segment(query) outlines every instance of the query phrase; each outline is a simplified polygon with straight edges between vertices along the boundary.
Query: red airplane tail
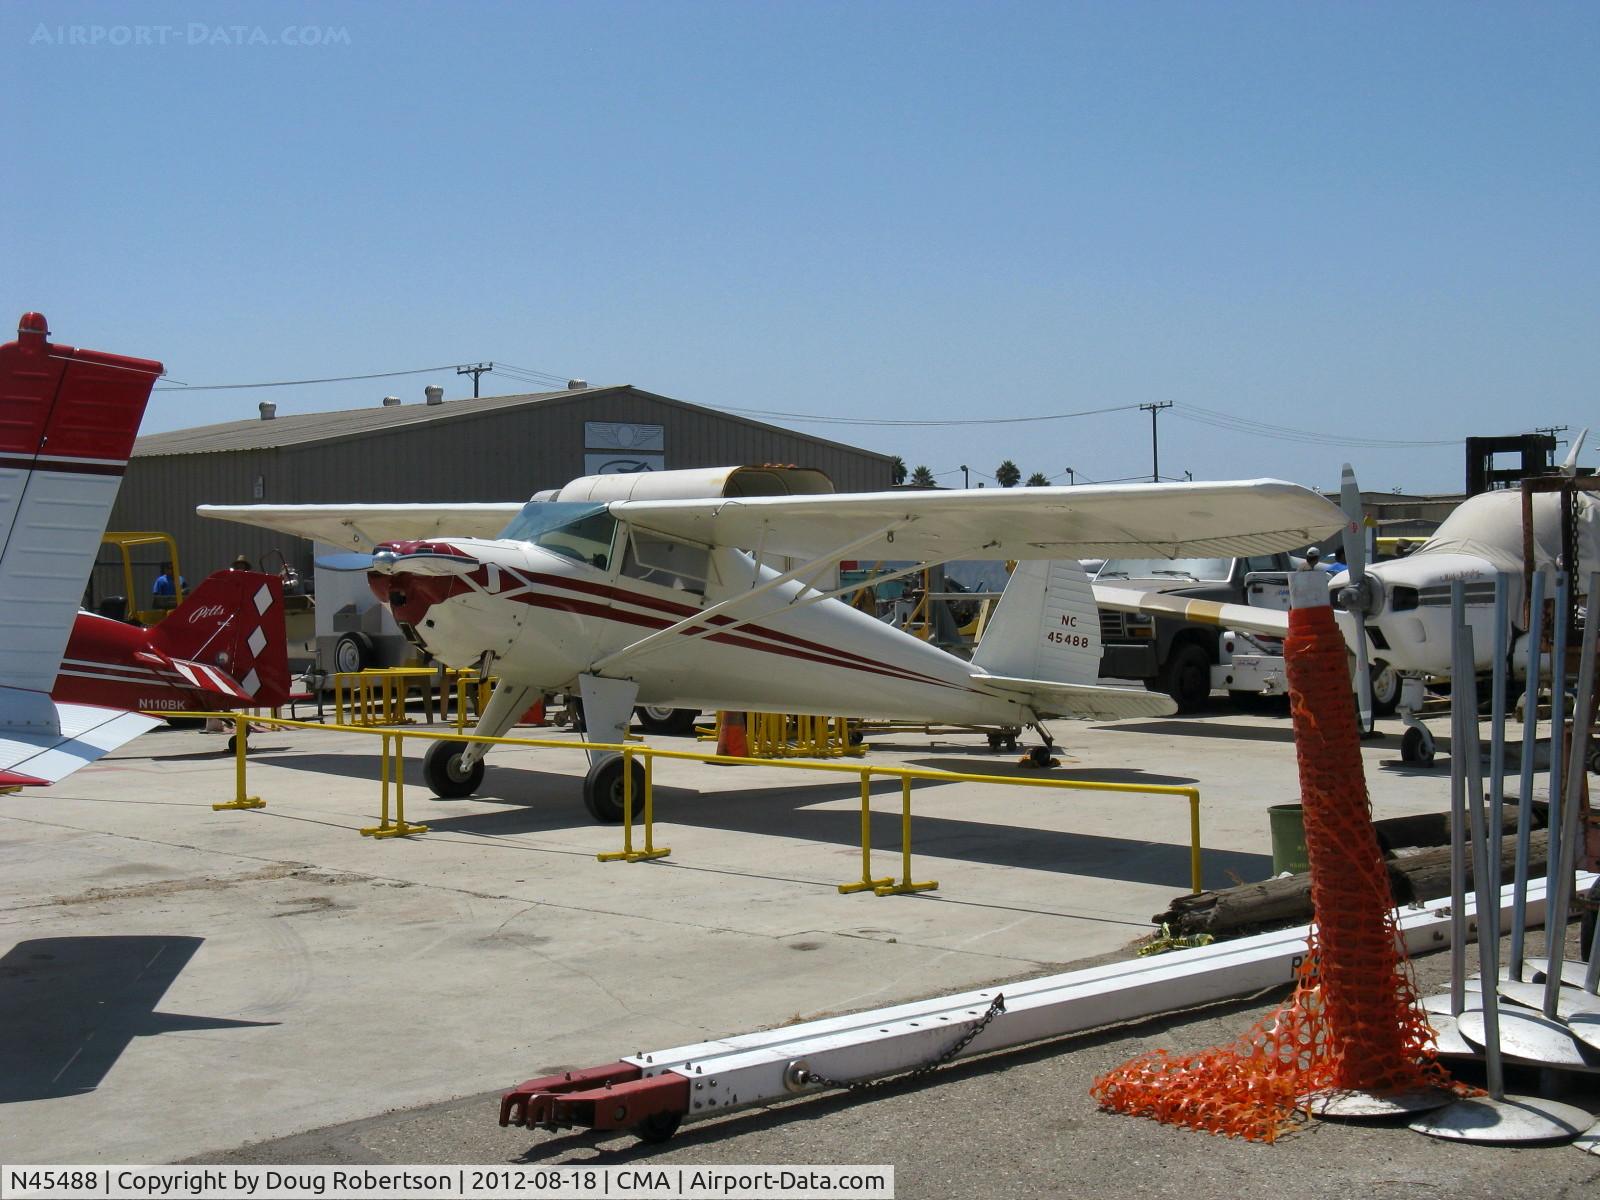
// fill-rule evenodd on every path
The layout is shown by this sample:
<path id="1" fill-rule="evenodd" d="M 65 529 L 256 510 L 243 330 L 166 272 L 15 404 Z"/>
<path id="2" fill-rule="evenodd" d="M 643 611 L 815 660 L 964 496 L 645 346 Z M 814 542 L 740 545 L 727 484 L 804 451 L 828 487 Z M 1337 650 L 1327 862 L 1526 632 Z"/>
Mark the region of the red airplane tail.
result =
<path id="1" fill-rule="evenodd" d="M 225 569 L 208 577 L 185 598 L 185 602 L 149 632 L 152 646 L 173 660 L 179 670 L 195 676 L 195 685 L 226 698 L 225 706 L 275 707 L 286 703 L 290 692 L 282 585 L 279 575 Z"/>

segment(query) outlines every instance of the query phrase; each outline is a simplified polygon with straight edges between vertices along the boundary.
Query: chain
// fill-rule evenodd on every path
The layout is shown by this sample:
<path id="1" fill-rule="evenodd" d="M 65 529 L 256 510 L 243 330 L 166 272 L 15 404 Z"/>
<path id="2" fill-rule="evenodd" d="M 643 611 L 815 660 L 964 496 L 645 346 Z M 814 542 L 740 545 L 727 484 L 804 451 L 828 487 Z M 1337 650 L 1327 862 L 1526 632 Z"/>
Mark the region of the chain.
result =
<path id="1" fill-rule="evenodd" d="M 974 1022 L 968 1030 L 944 1051 L 929 1061 L 900 1075 L 849 1081 L 834 1079 L 809 1070 L 805 1071 L 800 1082 L 807 1085 L 814 1084 L 829 1088 L 863 1091 L 883 1086 L 890 1083 L 902 1083 L 922 1077 L 951 1062 L 998 1016 L 1006 1012 L 1003 994 L 997 993 L 983 1017 Z"/>

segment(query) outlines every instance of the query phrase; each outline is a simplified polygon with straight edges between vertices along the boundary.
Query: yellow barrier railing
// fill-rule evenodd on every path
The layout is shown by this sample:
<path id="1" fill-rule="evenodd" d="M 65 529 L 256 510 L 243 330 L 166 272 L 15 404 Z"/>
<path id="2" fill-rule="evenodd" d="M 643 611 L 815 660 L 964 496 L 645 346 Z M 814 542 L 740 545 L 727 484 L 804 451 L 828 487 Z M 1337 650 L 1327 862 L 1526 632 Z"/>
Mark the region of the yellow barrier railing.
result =
<path id="1" fill-rule="evenodd" d="M 757 765 L 769 768 L 856 774 L 861 782 L 862 879 L 838 885 L 839 892 L 873 891 L 880 896 L 935 889 L 937 882 L 914 883 L 911 870 L 911 781 L 939 783 L 962 782 L 1060 790 L 1167 796 L 1186 799 L 1189 811 L 1191 890 L 1202 891 L 1200 797 L 1196 787 L 985 775 L 929 769 L 812 761 L 756 759 L 690 751 L 660 749 L 646 745 L 597 743 L 583 741 L 503 737 L 401 728 L 386 729 L 255 717 L 242 713 L 161 712 L 149 715 L 163 717 L 217 717 L 234 720 L 236 727 L 236 800 L 212 805 L 215 810 L 265 807 L 264 800 L 246 795 L 246 741 L 249 723 L 274 727 L 369 734 L 382 738 L 383 757 L 380 825 L 361 831 L 363 835 L 384 838 L 426 831 L 426 826 L 408 824 L 404 817 L 404 740 L 463 741 L 492 745 L 611 751 L 623 758 L 624 850 L 596 855 L 602 861 L 638 861 L 666 856 L 671 850 L 653 846 L 653 760 L 670 759 L 725 765 Z M 902 781 L 902 881 L 871 875 L 870 786 L 873 776 Z M 645 843 L 643 851 L 633 850 L 633 759 L 644 759 L 643 819 Z M 394 822 L 390 821 L 390 778 L 394 783 Z M 392 773 L 388 762 L 392 753 L 395 761 Z"/>

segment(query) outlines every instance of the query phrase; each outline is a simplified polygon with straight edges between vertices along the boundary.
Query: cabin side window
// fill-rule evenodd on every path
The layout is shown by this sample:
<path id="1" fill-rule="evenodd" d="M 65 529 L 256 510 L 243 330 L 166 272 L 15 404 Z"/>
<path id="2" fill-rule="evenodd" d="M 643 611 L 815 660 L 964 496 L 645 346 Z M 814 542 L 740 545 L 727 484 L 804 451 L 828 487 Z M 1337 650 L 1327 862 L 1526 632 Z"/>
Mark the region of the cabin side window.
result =
<path id="1" fill-rule="evenodd" d="M 630 536 L 624 558 L 622 572 L 624 576 L 663 587 L 704 595 L 709 570 L 709 552 L 705 547 L 674 541 L 635 529 Z"/>

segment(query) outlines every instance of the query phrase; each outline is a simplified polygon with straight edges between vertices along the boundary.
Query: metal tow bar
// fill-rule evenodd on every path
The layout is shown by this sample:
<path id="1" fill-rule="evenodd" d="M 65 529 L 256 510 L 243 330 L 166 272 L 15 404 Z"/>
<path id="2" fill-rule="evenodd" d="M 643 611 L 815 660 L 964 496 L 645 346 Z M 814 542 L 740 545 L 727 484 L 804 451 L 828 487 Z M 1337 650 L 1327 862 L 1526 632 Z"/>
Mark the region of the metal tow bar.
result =
<path id="1" fill-rule="evenodd" d="M 672 1071 L 645 1078 L 640 1067 L 621 1061 L 608 1065 L 537 1078 L 523 1082 L 502 1096 L 499 1121 L 501 1126 L 515 1125 L 552 1131 L 573 1126 L 602 1130 L 630 1129 L 645 1141 L 663 1141 L 672 1136 L 690 1105 L 691 1080 Z"/>

